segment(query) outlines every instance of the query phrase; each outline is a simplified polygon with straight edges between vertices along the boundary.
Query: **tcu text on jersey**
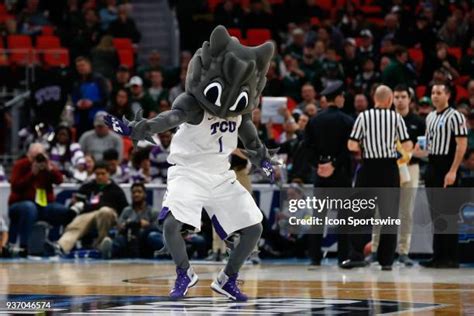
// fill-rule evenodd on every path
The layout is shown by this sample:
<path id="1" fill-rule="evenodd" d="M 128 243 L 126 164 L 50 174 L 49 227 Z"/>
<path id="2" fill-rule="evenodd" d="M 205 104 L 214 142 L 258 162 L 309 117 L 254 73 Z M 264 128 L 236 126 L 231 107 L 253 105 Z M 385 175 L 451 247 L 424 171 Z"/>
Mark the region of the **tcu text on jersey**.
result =
<path id="1" fill-rule="evenodd" d="M 220 121 L 222 122 L 217 122 L 212 124 L 210 127 L 211 131 L 211 135 L 215 134 L 218 130 L 219 131 L 222 133 L 228 132 L 233 133 L 236 129 L 236 122 L 232 121 Z"/>

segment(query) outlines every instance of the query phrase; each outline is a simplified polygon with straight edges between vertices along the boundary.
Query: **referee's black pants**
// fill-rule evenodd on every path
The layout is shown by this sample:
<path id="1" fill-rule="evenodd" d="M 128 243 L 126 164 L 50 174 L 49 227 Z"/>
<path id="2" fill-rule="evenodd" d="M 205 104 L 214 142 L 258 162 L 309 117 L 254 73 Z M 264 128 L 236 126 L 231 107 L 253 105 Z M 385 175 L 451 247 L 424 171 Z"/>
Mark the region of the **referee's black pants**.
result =
<path id="1" fill-rule="evenodd" d="M 344 166 L 341 166 L 336 168 L 334 172 L 330 177 L 324 178 L 317 176 L 314 183 L 315 188 L 351 188 L 351 176 L 348 168 Z M 324 226 L 322 225 L 317 228 L 318 230 L 308 235 L 308 252 L 310 259 L 314 262 L 320 262 L 322 258 L 322 253 L 321 249 Z M 348 258 L 349 248 L 349 240 L 347 234 L 339 232 L 337 238 L 338 246 L 338 260 L 339 264 Z M 322 214 L 318 214 L 317 217 L 323 218 L 327 215 L 327 211 Z M 341 212 L 338 212 L 338 218 L 341 218 Z"/>
<path id="2" fill-rule="evenodd" d="M 454 192 L 447 189 L 443 189 L 445 176 L 448 172 L 454 158 L 446 156 L 436 156 L 430 155 L 429 162 L 425 177 L 425 183 L 427 195 L 434 232 L 433 237 L 433 261 L 440 264 L 451 263 L 458 263 L 458 235 L 457 222 L 459 211 L 459 207 Z M 456 187 L 458 181 L 459 175 L 457 175 L 456 182 L 452 187 Z"/>
<path id="3" fill-rule="evenodd" d="M 387 188 L 394 187 L 399 188 L 400 184 L 400 180 L 399 171 L 396 159 L 364 159 L 356 181 L 356 187 L 361 188 L 374 188 L 373 190 L 368 190 L 369 198 L 376 196 L 378 197 L 377 204 L 380 217 L 382 219 L 390 217 L 394 219 L 398 218 L 399 206 L 399 190 L 395 190 L 388 192 Z M 393 264 L 397 240 L 397 230 L 390 226 L 382 226 L 377 256 L 380 265 L 385 266 L 390 266 Z M 364 259 L 363 251 L 366 244 L 370 239 L 371 227 L 367 227 L 364 233 L 359 231 L 351 237 L 350 259 L 359 261 Z M 374 216 L 374 213 L 366 215 L 365 217 Z M 380 190 L 376 190 L 375 188 L 383 188 Z"/>

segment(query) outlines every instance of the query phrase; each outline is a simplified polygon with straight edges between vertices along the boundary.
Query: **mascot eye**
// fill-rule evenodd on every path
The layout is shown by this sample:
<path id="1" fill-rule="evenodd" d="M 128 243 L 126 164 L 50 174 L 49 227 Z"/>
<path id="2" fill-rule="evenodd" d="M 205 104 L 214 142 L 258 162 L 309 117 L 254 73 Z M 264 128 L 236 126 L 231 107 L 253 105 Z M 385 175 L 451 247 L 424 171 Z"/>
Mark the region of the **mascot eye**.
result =
<path id="1" fill-rule="evenodd" d="M 206 87 L 204 91 L 204 94 L 207 100 L 217 106 L 221 106 L 221 100 L 222 88 L 221 84 L 217 82 L 213 82 Z"/>
<path id="2" fill-rule="evenodd" d="M 243 110 L 248 104 L 248 94 L 246 91 L 242 91 L 237 98 L 236 102 L 233 105 L 233 106 L 228 109 L 231 111 L 236 111 L 238 112 Z"/>

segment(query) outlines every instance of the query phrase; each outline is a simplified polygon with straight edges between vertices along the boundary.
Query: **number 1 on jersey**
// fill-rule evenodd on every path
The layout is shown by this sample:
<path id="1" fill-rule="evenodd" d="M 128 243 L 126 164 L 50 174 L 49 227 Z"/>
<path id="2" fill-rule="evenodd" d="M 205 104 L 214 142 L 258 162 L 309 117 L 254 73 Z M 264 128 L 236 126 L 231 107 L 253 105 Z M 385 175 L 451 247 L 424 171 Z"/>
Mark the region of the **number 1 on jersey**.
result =
<path id="1" fill-rule="evenodd" d="M 221 138 L 220 136 L 218 140 L 219 144 L 219 152 L 223 152 L 223 147 L 222 138 L 224 136 L 221 136 Z"/>

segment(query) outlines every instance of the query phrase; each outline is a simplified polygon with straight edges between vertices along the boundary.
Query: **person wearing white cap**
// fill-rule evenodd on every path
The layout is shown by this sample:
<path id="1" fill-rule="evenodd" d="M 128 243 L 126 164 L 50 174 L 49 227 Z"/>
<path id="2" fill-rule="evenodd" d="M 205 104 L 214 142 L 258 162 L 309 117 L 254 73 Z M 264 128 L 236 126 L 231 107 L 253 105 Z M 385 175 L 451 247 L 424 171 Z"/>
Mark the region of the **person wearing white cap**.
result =
<path id="1" fill-rule="evenodd" d="M 374 38 L 372 32 L 368 29 L 363 29 L 360 33 L 361 40 L 361 44 L 357 51 L 357 56 L 359 60 L 360 60 L 368 58 L 375 60 L 379 59 L 378 58 L 378 51 L 374 46 Z"/>
<path id="2" fill-rule="evenodd" d="M 142 109 L 144 113 L 143 114 L 144 118 L 148 118 L 156 116 L 159 112 L 159 108 L 157 103 L 153 99 L 145 90 L 143 86 L 143 81 L 141 77 L 137 76 L 133 76 L 130 80 L 128 85 L 130 89 L 131 95 L 131 100 L 130 104 L 133 111 L 136 112 L 140 109 Z"/>

